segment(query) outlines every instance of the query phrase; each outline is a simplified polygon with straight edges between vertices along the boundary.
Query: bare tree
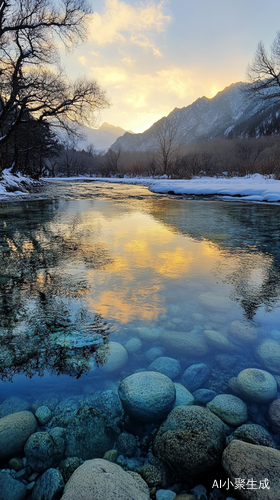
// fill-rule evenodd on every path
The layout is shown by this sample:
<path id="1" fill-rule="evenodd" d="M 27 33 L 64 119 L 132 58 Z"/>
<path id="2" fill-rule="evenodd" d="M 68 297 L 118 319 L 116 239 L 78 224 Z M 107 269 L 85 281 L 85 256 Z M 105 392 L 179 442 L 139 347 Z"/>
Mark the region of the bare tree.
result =
<path id="1" fill-rule="evenodd" d="M 86 0 L 64 0 L 57 2 L 50 0 L 0 0 L 0 153 L 6 143 L 20 123 L 31 117 L 39 121 L 51 123 L 52 126 L 62 126 L 69 131 L 72 123 L 92 123 L 96 109 L 101 109 L 109 105 L 106 94 L 94 79 L 79 79 L 74 82 L 68 79 L 64 72 L 59 66 L 59 59 L 56 42 L 57 36 L 61 39 L 67 49 L 86 38 L 86 22 L 91 10 Z"/>
<path id="2" fill-rule="evenodd" d="M 175 167 L 178 163 L 180 159 L 180 146 L 178 138 L 179 126 L 178 121 L 173 117 L 168 118 L 164 117 L 153 126 L 153 136 L 157 143 L 157 162 L 160 166 L 163 173 L 163 175 L 170 175 Z"/>
<path id="3" fill-rule="evenodd" d="M 249 85 L 244 87 L 245 92 L 252 96 L 257 96 L 264 101 L 268 101 L 269 104 L 279 102 L 280 98 L 280 31 L 278 31 L 272 44 L 269 53 L 265 48 L 263 43 L 259 41 L 252 64 L 248 65 L 247 72 L 248 81 Z"/>

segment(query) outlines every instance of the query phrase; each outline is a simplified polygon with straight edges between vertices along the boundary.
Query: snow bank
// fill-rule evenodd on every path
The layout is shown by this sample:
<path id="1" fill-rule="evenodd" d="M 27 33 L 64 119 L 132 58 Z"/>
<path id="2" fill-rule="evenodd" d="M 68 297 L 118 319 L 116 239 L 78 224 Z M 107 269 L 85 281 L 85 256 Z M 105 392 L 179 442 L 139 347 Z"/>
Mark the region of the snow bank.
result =
<path id="1" fill-rule="evenodd" d="M 14 175 L 10 172 L 10 169 L 6 169 L 2 172 L 2 176 L 0 180 L 0 199 L 4 197 L 4 198 L 17 196 L 28 195 L 30 187 L 33 185 L 37 182 L 27 177 L 25 177 L 20 174 Z"/>
<path id="2" fill-rule="evenodd" d="M 194 195 L 198 196 L 205 195 L 215 195 L 223 199 L 236 201 L 238 200 L 254 202 L 280 202 L 280 181 L 269 177 L 264 177 L 259 174 L 255 174 L 251 176 L 227 178 L 205 177 L 194 178 L 190 180 L 169 180 L 165 178 L 153 179 L 155 178 L 106 178 L 98 177 L 88 178 L 90 177 L 78 178 L 81 180 L 85 179 L 94 181 L 115 183 L 136 184 L 148 186 L 150 190 L 155 193 L 183 195 Z M 73 177 L 71 178 L 58 178 L 55 180 L 78 180 Z M 55 179 L 48 179 L 52 181 Z"/>

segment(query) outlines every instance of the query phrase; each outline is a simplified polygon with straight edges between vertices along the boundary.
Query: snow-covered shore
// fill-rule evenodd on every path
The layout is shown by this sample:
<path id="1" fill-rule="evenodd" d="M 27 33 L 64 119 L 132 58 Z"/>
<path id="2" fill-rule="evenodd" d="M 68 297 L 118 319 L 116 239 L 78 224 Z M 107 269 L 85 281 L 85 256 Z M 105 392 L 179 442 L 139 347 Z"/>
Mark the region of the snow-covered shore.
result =
<path id="1" fill-rule="evenodd" d="M 44 182 L 69 181 L 105 182 L 128 184 L 135 184 L 147 186 L 151 192 L 165 194 L 169 194 L 193 196 L 216 196 L 224 200 L 258 202 L 280 203 L 280 180 L 276 180 L 270 177 L 265 177 L 258 174 L 251 175 L 253 176 L 225 178 L 227 177 L 204 177 L 194 178 L 190 180 L 172 180 L 165 178 L 131 178 L 127 177 L 121 178 L 88 177 L 89 176 L 57 178 L 45 178 L 41 180 Z M 0 199 L 22 195 L 28 195 L 28 192 L 34 183 L 31 179 L 19 175 L 16 176 L 5 170 L 0 181 Z"/>
<path id="2" fill-rule="evenodd" d="M 79 177 L 79 180 L 88 180 L 103 182 L 133 184 L 143 185 L 149 187 L 150 192 L 165 194 L 208 196 L 215 195 L 223 199 L 236 201 L 237 200 L 256 202 L 280 202 L 280 180 L 276 180 L 270 177 L 265 177 L 258 174 L 251 175 L 253 176 L 225 178 L 227 177 L 204 177 L 194 178 L 190 180 L 171 180 L 163 178 L 153 179 L 155 178 L 130 178 L 126 177 L 122 178 L 83 177 Z M 71 177 L 69 178 L 63 178 L 48 179 L 49 181 L 74 180 L 78 178 Z"/>

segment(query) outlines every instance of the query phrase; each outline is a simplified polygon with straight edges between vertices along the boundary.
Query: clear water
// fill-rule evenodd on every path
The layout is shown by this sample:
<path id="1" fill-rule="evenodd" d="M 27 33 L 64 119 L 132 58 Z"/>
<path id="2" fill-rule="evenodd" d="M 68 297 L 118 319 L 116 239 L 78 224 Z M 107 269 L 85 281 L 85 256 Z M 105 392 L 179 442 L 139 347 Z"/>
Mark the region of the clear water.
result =
<path id="1" fill-rule="evenodd" d="M 1 401 L 10 396 L 20 396 L 30 401 L 43 394 L 56 393 L 60 398 L 86 394 L 91 390 L 117 386 L 121 379 L 137 370 L 147 369 L 150 363 L 144 353 L 152 347 L 163 347 L 165 356 L 178 357 L 183 370 L 193 363 L 203 361 L 212 369 L 208 386 L 218 392 L 226 392 L 229 379 L 248 367 L 260 367 L 254 351 L 264 337 L 280 338 L 279 313 L 280 271 L 280 207 L 269 205 L 186 200 L 152 194 L 145 187 L 89 183 L 61 182 L 47 185 L 43 192 L 32 195 L 28 199 L 0 203 L 0 326 L 1 344 L 0 357 Z M 215 358 L 221 352 L 212 347 L 203 355 L 196 352 L 183 356 L 170 351 L 162 339 L 165 332 L 196 332 L 199 337 L 206 328 L 227 335 L 231 322 L 236 320 L 255 326 L 259 332 L 257 341 L 234 351 L 234 363 L 225 366 Z M 108 373 L 105 369 L 109 343 L 113 341 L 125 345 L 130 338 L 140 338 L 143 346 L 137 352 L 129 354 L 127 363 L 119 370 Z M 205 305 L 205 295 L 213 304 Z M 151 339 L 146 330 L 156 333 Z"/>

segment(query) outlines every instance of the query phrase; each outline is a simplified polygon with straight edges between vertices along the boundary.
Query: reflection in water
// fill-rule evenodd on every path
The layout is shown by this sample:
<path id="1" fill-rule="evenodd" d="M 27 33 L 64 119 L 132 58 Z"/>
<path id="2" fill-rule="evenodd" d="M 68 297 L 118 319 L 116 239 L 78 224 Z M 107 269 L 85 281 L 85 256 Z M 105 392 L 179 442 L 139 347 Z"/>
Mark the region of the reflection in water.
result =
<path id="1" fill-rule="evenodd" d="M 249 320 L 261 320 L 260 312 L 273 310 L 279 299 L 279 240 L 280 230 L 279 207 L 164 199 L 153 196 L 142 188 L 126 187 L 111 189 L 111 199 L 95 197 L 98 187 L 87 185 L 85 191 L 89 199 L 36 201 L 2 205 L 0 227 L 0 325 L 1 343 L 0 362 L 2 379 L 12 379 L 15 374 L 24 373 L 30 377 L 47 371 L 54 374 L 69 374 L 77 377 L 91 369 L 94 360 L 97 367 L 106 362 L 106 349 L 97 349 L 102 345 L 107 345 L 109 338 L 121 342 L 138 329 L 149 327 L 185 332 L 191 331 L 198 322 L 226 331 L 228 323 L 244 316 Z M 221 299 L 222 308 L 218 310 L 206 310 L 200 295 L 209 293 Z M 130 195 L 123 204 L 123 195 L 129 191 Z M 69 190 L 73 194 L 76 187 L 71 184 Z M 81 197 L 81 185 L 77 189 Z"/>

